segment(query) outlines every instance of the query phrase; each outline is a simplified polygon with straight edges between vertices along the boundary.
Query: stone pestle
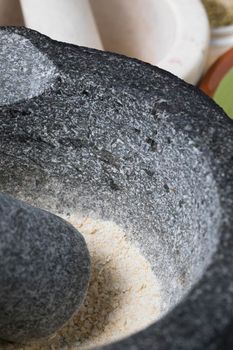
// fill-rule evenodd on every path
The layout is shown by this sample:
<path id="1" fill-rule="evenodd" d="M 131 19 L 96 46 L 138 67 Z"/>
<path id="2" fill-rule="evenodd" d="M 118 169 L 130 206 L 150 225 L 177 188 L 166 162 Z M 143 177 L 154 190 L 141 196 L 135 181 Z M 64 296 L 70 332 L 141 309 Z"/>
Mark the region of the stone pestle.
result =
<path id="1" fill-rule="evenodd" d="M 79 308 L 84 298 L 87 289 L 90 273 L 90 260 L 88 250 L 84 238 L 74 227 L 59 217 L 48 212 L 32 206 L 0 192 L 0 338 L 7 341 L 16 342 L 27 342 L 48 337 L 64 325 Z"/>

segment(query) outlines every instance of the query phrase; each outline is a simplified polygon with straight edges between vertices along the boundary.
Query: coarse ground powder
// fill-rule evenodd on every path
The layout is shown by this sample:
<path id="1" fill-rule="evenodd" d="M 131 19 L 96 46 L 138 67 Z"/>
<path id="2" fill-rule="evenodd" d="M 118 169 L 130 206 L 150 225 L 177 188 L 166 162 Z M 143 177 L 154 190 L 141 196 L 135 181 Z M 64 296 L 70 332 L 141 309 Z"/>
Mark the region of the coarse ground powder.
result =
<path id="1" fill-rule="evenodd" d="M 160 293 L 159 284 L 149 264 L 138 248 L 127 240 L 125 232 L 113 222 L 100 220 L 94 220 L 88 217 L 84 218 L 77 215 L 73 215 L 66 219 L 78 229 L 84 236 L 88 246 L 91 258 L 92 266 L 91 278 L 88 292 L 83 305 L 77 314 L 68 323 L 68 324 L 49 340 L 34 344 L 24 345 L 0 344 L 0 348 L 6 350 L 20 349 L 25 350 L 54 350 L 58 349 L 71 350 L 81 350 L 88 349 L 120 339 L 146 327 L 157 319 L 160 314 Z"/>

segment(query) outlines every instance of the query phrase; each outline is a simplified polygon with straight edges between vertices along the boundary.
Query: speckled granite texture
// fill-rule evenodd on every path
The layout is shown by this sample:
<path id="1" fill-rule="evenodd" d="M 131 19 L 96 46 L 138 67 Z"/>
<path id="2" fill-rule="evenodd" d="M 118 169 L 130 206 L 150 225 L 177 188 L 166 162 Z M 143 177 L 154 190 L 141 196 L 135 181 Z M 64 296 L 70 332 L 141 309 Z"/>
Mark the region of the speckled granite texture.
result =
<path id="1" fill-rule="evenodd" d="M 1 34 L 12 48 L 16 35 L 22 38 L 23 46 L 28 45 L 41 55 L 35 55 L 34 66 L 38 67 L 37 56 L 40 62 L 46 62 L 33 76 L 37 81 L 37 89 L 24 90 L 24 95 L 15 95 L 16 88 L 1 87 L 2 101 L 0 111 L 0 190 L 56 213 L 65 214 L 77 210 L 89 215 L 113 220 L 127 230 L 131 239 L 137 241 L 150 262 L 162 285 L 163 305 L 164 316 L 156 324 L 118 343 L 109 345 L 106 349 L 117 350 L 205 350 L 232 349 L 233 299 L 233 124 L 215 104 L 195 88 L 185 83 L 168 73 L 144 63 L 121 56 L 78 47 L 53 41 L 35 32 L 21 28 L 4 28 Z M 11 56 L 12 65 L 17 69 L 18 61 L 31 60 L 25 49 L 25 57 L 16 45 Z M 30 79 L 27 73 L 15 82 L 25 86 Z M 6 68 L 2 65 L 0 69 L 7 76 Z"/>
<path id="2" fill-rule="evenodd" d="M 0 338 L 12 341 L 20 341 L 25 342 L 29 340 L 46 337 L 52 334 L 66 322 L 80 306 L 86 293 L 90 272 L 90 257 L 84 239 L 70 224 L 50 213 L 28 205 L 11 197 L 0 194 L 0 326 Z"/>

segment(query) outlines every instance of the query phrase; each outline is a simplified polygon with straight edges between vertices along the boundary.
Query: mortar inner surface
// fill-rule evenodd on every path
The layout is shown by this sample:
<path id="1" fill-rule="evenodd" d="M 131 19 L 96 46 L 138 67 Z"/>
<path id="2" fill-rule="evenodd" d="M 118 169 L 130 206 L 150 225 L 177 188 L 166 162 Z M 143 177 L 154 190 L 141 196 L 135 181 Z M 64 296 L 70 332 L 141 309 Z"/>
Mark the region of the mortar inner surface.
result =
<path id="1" fill-rule="evenodd" d="M 111 220 L 124 229 L 130 239 L 137 244 L 152 266 L 153 270 L 161 285 L 162 315 L 173 308 L 198 280 L 209 263 L 218 241 L 217 233 L 221 214 L 217 187 L 209 166 L 208 159 L 184 133 L 178 132 L 163 117 L 152 134 L 151 124 L 141 120 L 136 127 L 126 127 L 118 125 L 117 132 L 112 123 L 106 123 L 105 128 L 99 129 L 97 121 L 88 128 L 89 137 L 94 135 L 95 142 L 85 142 L 85 134 L 87 128 L 83 129 L 80 119 L 76 131 L 76 141 L 67 146 L 65 138 L 59 140 L 61 146 L 56 149 L 49 146 L 60 137 L 57 131 L 55 137 L 42 146 L 38 141 L 17 135 L 11 135 L 7 143 L 3 142 L 1 154 L 0 190 L 11 194 L 38 206 L 64 216 L 77 212 L 95 219 Z M 79 136 L 82 140 L 82 147 L 76 146 Z M 20 132 L 20 127 L 16 132 Z"/>

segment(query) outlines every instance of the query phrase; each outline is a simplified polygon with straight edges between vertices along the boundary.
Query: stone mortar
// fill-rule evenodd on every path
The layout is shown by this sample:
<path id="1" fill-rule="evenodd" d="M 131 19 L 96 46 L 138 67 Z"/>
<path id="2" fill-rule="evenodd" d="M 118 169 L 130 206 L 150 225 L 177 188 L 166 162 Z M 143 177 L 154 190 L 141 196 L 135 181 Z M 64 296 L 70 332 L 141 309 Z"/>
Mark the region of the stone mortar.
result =
<path id="1" fill-rule="evenodd" d="M 22 28 L 2 28 L 0 32 L 0 68 L 1 72 L 0 109 L 0 190 L 38 206 L 62 215 L 75 211 L 105 219 L 112 219 L 129 233 L 129 237 L 138 243 L 149 260 L 161 284 L 163 299 L 163 315 L 160 320 L 151 326 L 123 340 L 105 347 L 110 350 L 150 350 L 233 349 L 233 217 L 233 129 L 232 122 L 217 105 L 195 88 L 185 83 L 169 73 L 145 63 L 118 55 L 75 46 L 54 41 L 36 32 Z"/>

